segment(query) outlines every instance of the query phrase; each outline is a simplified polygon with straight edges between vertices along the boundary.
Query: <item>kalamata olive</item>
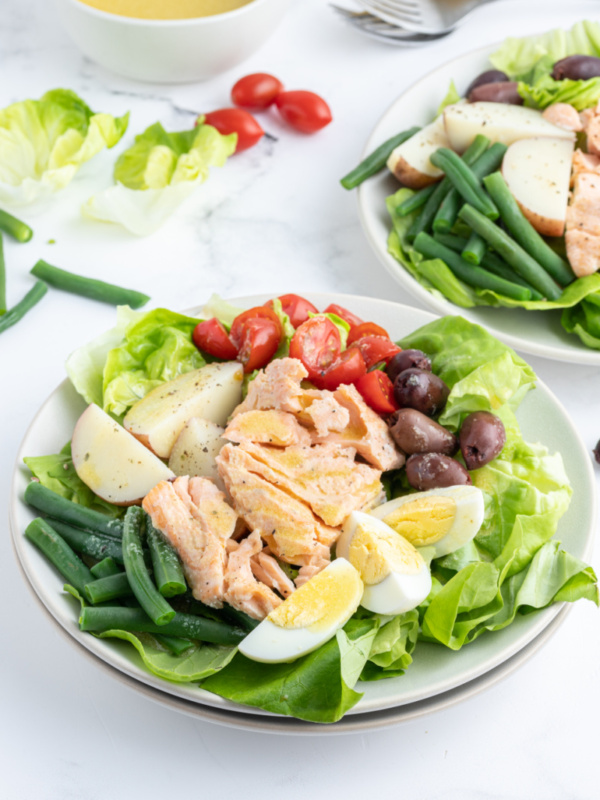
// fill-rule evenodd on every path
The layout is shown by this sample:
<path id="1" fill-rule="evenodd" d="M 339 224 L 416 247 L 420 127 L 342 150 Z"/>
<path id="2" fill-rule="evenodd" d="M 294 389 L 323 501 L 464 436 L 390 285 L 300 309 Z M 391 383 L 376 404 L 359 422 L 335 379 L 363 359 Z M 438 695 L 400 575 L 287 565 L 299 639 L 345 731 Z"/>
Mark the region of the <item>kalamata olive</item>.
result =
<path id="1" fill-rule="evenodd" d="M 600 57 L 581 55 L 573 55 L 555 62 L 551 75 L 553 79 L 558 80 L 570 79 L 573 80 L 586 80 L 595 77 L 600 76 Z"/>
<path id="2" fill-rule="evenodd" d="M 596 445 L 596 446 L 592 452 L 596 461 L 596 462 L 600 464 L 600 440 L 599 440 Z"/>
<path id="3" fill-rule="evenodd" d="M 419 453 L 440 453 L 446 455 L 452 455 L 458 450 L 458 441 L 455 435 L 445 428 L 419 411 L 411 408 L 403 408 L 393 414 L 388 423 L 392 437 L 400 449 L 408 455 Z"/>
<path id="4" fill-rule="evenodd" d="M 468 94 L 467 98 L 470 103 L 480 101 L 519 105 L 523 104 L 523 99 L 519 94 L 517 89 L 518 85 L 517 82 L 504 81 L 495 83 L 483 84 L 476 87 Z"/>
<path id="5" fill-rule="evenodd" d="M 437 375 L 417 368 L 411 368 L 405 370 L 398 375 L 394 382 L 394 395 L 398 405 L 402 408 L 406 407 L 415 409 L 428 416 L 435 416 L 444 408 L 449 394 L 449 388 Z"/>
<path id="6" fill-rule="evenodd" d="M 434 453 L 411 455 L 406 463 L 406 473 L 409 484 L 419 491 L 426 491 L 432 489 L 457 485 L 464 485 L 471 484 L 471 479 L 468 472 L 458 461 L 445 455 Z"/>
<path id="7" fill-rule="evenodd" d="M 507 74 L 498 70 L 489 70 L 482 73 L 475 78 L 468 87 L 465 94 L 469 98 L 470 93 L 476 88 L 482 85 L 509 81 L 509 78 Z"/>
<path id="8" fill-rule="evenodd" d="M 412 349 L 407 349 L 395 354 L 388 363 L 386 369 L 389 378 L 394 382 L 398 374 L 409 368 L 417 368 L 427 372 L 431 372 L 431 362 L 428 356 L 420 350 Z"/>
<path id="9" fill-rule="evenodd" d="M 492 461 L 501 451 L 506 441 L 506 433 L 502 421 L 492 413 L 485 411 L 478 411 L 467 416 L 462 425 L 459 436 L 460 447 L 466 465 L 469 470 L 481 468 Z"/>

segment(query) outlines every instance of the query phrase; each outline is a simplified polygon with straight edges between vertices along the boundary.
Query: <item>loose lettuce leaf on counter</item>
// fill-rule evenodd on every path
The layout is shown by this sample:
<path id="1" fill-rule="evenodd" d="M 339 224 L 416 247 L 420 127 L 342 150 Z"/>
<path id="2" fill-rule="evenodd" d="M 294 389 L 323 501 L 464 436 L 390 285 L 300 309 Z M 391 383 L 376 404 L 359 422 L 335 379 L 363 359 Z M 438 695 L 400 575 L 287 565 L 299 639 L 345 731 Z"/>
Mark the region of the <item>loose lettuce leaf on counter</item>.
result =
<path id="1" fill-rule="evenodd" d="M 135 143 L 119 157 L 114 170 L 115 185 L 88 199 L 82 209 L 85 216 L 107 222 L 118 223 L 134 234 L 145 236 L 155 231 L 197 187 L 207 179 L 210 166 L 223 166 L 227 159 L 235 150 L 237 134 L 222 135 L 215 128 L 200 121 L 199 125 L 191 130 L 168 133 L 158 121 L 135 138 Z"/>
<path id="2" fill-rule="evenodd" d="M 44 94 L 40 99 L 18 102 L 0 110 L 0 202 L 16 205 L 23 205 L 47 196 L 64 187 L 71 181 L 80 166 L 106 147 L 111 148 L 119 141 L 127 129 L 128 113 L 119 118 L 103 113 L 94 113 L 81 98 L 69 89 L 55 89 Z"/>

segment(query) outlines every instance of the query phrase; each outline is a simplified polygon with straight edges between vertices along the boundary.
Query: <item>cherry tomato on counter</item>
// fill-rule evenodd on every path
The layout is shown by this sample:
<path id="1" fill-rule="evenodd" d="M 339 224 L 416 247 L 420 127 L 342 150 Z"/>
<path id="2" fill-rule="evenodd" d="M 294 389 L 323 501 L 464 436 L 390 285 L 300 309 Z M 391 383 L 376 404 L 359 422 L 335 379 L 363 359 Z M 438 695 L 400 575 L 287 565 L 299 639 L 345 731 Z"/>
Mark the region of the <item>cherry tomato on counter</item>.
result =
<path id="1" fill-rule="evenodd" d="M 390 358 L 400 351 L 400 348 L 392 342 L 389 338 L 378 335 L 366 335 L 358 339 L 351 344 L 349 348 L 356 348 L 360 350 L 368 369 L 378 363 L 383 361 L 387 362 Z"/>
<path id="2" fill-rule="evenodd" d="M 399 407 L 394 398 L 392 382 L 386 374 L 378 369 L 365 374 L 355 382 L 355 387 L 369 406 L 376 412 L 381 415 L 388 415 L 393 413 Z"/>
<path id="3" fill-rule="evenodd" d="M 309 91 L 298 90 L 294 91 L 285 91 L 278 94 L 275 104 L 284 120 L 294 128 L 304 133 L 313 133 L 328 125 L 332 120 L 331 110 L 325 101 L 318 95 Z"/>
<path id="4" fill-rule="evenodd" d="M 237 106 L 259 110 L 265 109 L 272 105 L 276 98 L 284 89 L 283 84 L 275 77 L 266 73 L 255 73 L 246 76 L 237 81 L 232 89 L 231 96 L 232 102 Z"/>
<path id="5" fill-rule="evenodd" d="M 350 325 L 351 329 L 355 326 L 362 324 L 363 320 L 340 305 L 335 304 L 331 304 L 325 309 L 324 313 L 331 313 L 336 315 L 345 321 Z"/>
<path id="6" fill-rule="evenodd" d="M 329 366 L 319 378 L 312 379 L 318 388 L 332 391 L 338 388 L 342 384 L 352 384 L 362 376 L 366 374 L 367 368 L 364 360 L 359 350 L 355 348 L 350 348 L 341 353 L 339 357 Z"/>
<path id="7" fill-rule="evenodd" d="M 247 149 L 255 145 L 260 139 L 264 135 L 264 131 L 254 117 L 248 112 L 239 108 L 225 108 L 214 111 L 205 114 L 205 123 L 215 127 L 221 134 L 226 135 L 233 133 L 237 133 L 238 138 L 235 152 L 239 152 Z"/>
<path id="8" fill-rule="evenodd" d="M 234 345 L 222 323 L 217 318 L 212 318 L 201 322 L 195 327 L 192 336 L 195 345 L 201 350 L 210 355 L 223 360 L 236 360 L 238 353 L 238 348 Z"/>
<path id="9" fill-rule="evenodd" d="M 309 318 L 309 313 L 318 313 L 318 309 L 311 303 L 307 300 L 296 294 L 286 294 L 278 297 L 282 305 L 283 312 L 287 314 L 293 327 L 297 328 Z M 268 308 L 273 308 L 273 299 L 264 304 Z"/>
<path id="10" fill-rule="evenodd" d="M 365 322 L 352 327 L 348 335 L 347 345 L 350 346 L 355 341 L 364 336 L 373 335 L 384 337 L 389 339 L 389 335 L 385 329 L 373 322 Z"/>
<path id="11" fill-rule="evenodd" d="M 247 320 L 242 327 L 240 346 L 236 359 L 242 363 L 246 374 L 265 367 L 271 360 L 275 354 L 279 345 L 281 337 L 281 326 L 274 323 L 270 318 L 254 317 Z"/>
<path id="12" fill-rule="evenodd" d="M 235 346 L 240 347 L 244 332 L 244 328 L 249 321 L 256 318 L 269 320 L 275 327 L 277 331 L 279 341 L 283 333 L 282 326 L 279 318 L 273 310 L 265 306 L 257 306 L 240 313 L 233 321 L 230 332 L 230 337 Z"/>
<path id="13" fill-rule="evenodd" d="M 327 368 L 331 366 L 340 354 L 341 348 L 340 333 L 332 321 L 323 316 L 317 316 L 309 319 L 300 325 L 291 340 L 289 353 L 290 357 L 299 359 L 307 369 L 309 380 L 318 379 Z"/>

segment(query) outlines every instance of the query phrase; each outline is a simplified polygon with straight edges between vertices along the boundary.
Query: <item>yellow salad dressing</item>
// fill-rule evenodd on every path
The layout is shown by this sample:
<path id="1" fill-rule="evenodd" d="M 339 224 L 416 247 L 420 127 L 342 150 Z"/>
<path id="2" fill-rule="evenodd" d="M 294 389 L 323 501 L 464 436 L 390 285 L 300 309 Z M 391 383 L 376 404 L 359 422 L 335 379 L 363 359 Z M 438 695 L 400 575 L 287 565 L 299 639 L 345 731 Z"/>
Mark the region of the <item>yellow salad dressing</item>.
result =
<path id="1" fill-rule="evenodd" d="M 134 18 L 156 20 L 189 19 L 215 15 L 234 10 L 249 4 L 253 0 L 80 0 L 78 1 L 99 10 L 118 15 Z"/>

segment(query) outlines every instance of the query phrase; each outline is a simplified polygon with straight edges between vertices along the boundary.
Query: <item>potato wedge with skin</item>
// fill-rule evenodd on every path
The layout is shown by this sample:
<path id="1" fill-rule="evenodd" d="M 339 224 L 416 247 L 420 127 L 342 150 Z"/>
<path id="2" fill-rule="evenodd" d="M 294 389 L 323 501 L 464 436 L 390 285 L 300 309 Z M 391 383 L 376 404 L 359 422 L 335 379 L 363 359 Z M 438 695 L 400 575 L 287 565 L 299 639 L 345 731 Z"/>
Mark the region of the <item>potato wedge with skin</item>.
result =
<path id="1" fill-rule="evenodd" d="M 436 181 L 443 175 L 442 171 L 431 163 L 430 157 L 439 147 L 448 147 L 449 143 L 446 135 L 443 117 L 439 116 L 434 122 L 424 127 L 417 133 L 394 150 L 387 161 L 388 168 L 403 185 L 413 189 L 420 189 Z"/>
<path id="2" fill-rule="evenodd" d="M 218 473 L 215 460 L 222 447 L 226 444 L 226 440 L 222 438 L 224 428 L 211 421 L 197 417 L 193 417 L 187 422 L 174 444 L 169 460 L 169 466 L 176 475 L 202 476 L 212 479 L 223 492 L 224 485 Z"/>
<path id="3" fill-rule="evenodd" d="M 223 426 L 234 409 L 242 400 L 243 366 L 237 362 L 216 362 L 184 374 L 155 388 L 129 410 L 124 420 L 124 427 L 159 457 L 169 458 L 174 444 L 186 423 L 193 417 L 200 417 Z"/>
<path id="4" fill-rule="evenodd" d="M 83 413 L 76 424 L 72 439 L 72 458 L 74 467 L 79 477 L 93 492 L 106 501 L 119 505 L 129 505 L 137 503 L 160 481 L 175 477 L 173 472 L 141 443 L 95 404 L 91 404 Z"/>
<path id="5" fill-rule="evenodd" d="M 522 106 L 489 102 L 477 102 L 448 106 L 443 113 L 445 129 L 452 149 L 462 154 L 472 142 L 476 135 L 482 134 L 488 137 L 492 143 L 499 142 L 508 145 L 522 139 L 538 137 L 551 137 L 574 141 L 575 136 L 574 132 L 560 128 L 544 119 L 540 111 Z"/>
<path id="6" fill-rule="evenodd" d="M 573 142 L 565 139 L 544 137 L 525 139 L 516 142 L 509 146 L 503 159 L 502 174 L 513 196 L 527 219 L 539 234 L 551 237 L 563 236 L 565 227 L 573 151 Z"/>

